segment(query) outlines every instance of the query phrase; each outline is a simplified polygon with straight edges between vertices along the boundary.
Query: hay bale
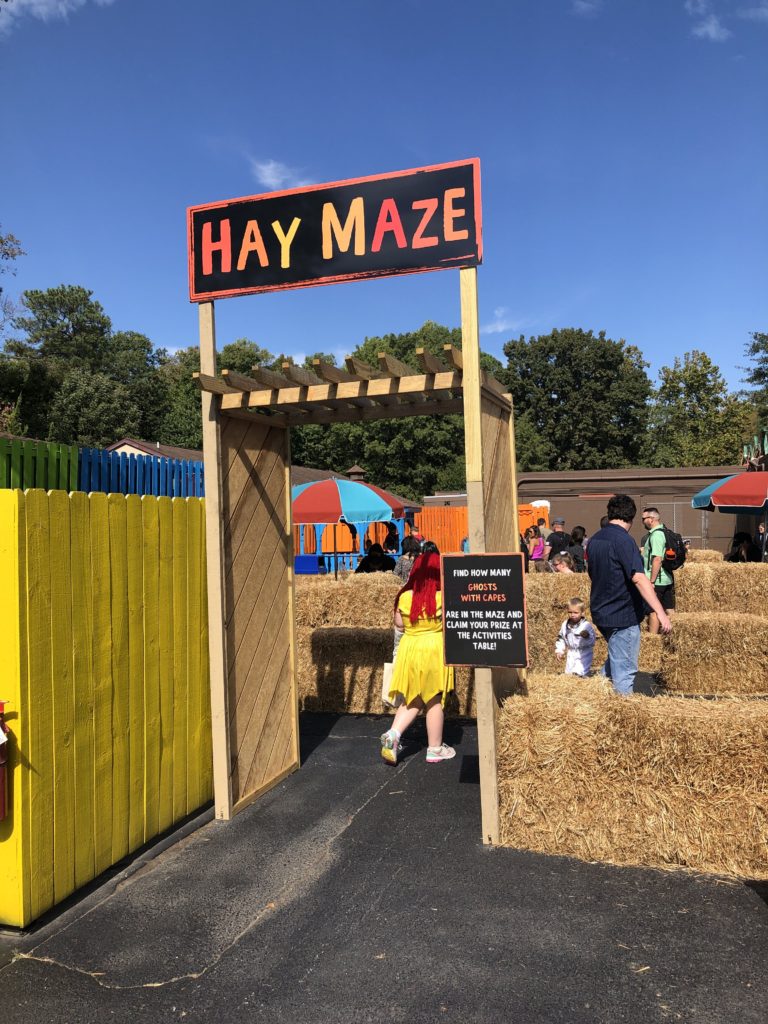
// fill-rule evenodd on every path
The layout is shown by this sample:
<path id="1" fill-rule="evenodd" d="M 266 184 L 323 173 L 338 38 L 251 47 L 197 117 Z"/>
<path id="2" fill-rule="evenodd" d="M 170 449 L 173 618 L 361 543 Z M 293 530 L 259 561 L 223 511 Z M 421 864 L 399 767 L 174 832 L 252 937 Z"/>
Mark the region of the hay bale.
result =
<path id="1" fill-rule="evenodd" d="M 403 584 L 391 573 L 371 573 L 367 574 L 350 574 L 337 580 L 330 576 L 318 577 L 302 576 L 296 578 L 297 622 L 298 626 L 341 626 L 369 628 L 391 628 L 395 596 Z"/>
<path id="2" fill-rule="evenodd" d="M 683 613 L 675 615 L 672 632 L 663 638 L 659 679 L 670 690 L 682 693 L 711 694 L 768 694 L 768 663 L 765 652 L 768 648 L 768 619 L 757 615 L 723 613 L 716 616 L 705 613 Z"/>
<path id="3" fill-rule="evenodd" d="M 685 565 L 709 562 L 723 562 L 724 556 L 722 552 L 710 549 L 698 549 L 690 548 L 687 553 Z"/>
<path id="4" fill-rule="evenodd" d="M 499 715 L 499 771 L 502 844 L 530 850 L 616 864 L 669 868 L 680 867 L 750 878 L 768 878 L 768 703 L 763 701 L 617 697 L 594 680 L 585 681 L 529 674 L 529 696 L 508 698 Z"/>
<path id="5" fill-rule="evenodd" d="M 684 613 L 693 612 L 742 612 L 750 614 L 768 616 L 768 563 L 749 563 L 705 562 L 684 565 L 675 575 L 677 610 Z"/>
<path id="6" fill-rule="evenodd" d="M 304 711 L 365 714 L 381 714 L 391 711 L 381 700 L 384 662 L 392 660 L 393 628 L 372 628 L 301 625 L 297 630 L 297 653 L 299 708 Z M 457 668 L 455 674 L 455 691 L 446 703 L 446 714 L 450 717 L 476 717 L 473 672 L 467 668 Z"/>

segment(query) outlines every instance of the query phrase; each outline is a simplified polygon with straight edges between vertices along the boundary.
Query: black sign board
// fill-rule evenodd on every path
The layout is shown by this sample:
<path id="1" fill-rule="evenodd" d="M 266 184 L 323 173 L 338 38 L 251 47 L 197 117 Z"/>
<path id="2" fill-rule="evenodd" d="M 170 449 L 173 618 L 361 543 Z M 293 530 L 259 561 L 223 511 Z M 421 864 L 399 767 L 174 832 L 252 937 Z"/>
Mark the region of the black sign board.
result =
<path id="1" fill-rule="evenodd" d="M 472 160 L 243 198 L 193 207 L 188 210 L 188 243 L 190 299 L 196 301 L 363 278 L 478 265 L 482 259 L 479 160 Z"/>
<path id="2" fill-rule="evenodd" d="M 447 555 L 442 558 L 442 599 L 445 657 L 446 664 L 480 667 L 499 666 L 525 667 L 528 663 L 524 583 L 524 562 L 522 554 L 486 554 L 482 555 Z"/>

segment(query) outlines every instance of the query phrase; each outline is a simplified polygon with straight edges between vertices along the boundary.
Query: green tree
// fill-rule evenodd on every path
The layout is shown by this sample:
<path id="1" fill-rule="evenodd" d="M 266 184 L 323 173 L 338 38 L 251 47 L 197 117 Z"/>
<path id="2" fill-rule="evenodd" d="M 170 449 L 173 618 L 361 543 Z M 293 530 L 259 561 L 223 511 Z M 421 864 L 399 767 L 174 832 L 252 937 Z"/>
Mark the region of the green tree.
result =
<path id="1" fill-rule="evenodd" d="M 744 380 L 752 389 L 747 397 L 754 404 L 758 421 L 760 425 L 768 424 L 768 333 L 752 332 L 750 336 L 752 341 L 746 345 L 746 354 L 752 365 L 748 367 Z"/>
<path id="2" fill-rule="evenodd" d="M 730 465 L 740 461 L 742 444 L 752 432 L 755 412 L 748 402 L 728 393 L 726 384 L 719 369 L 705 352 L 694 350 L 684 354 L 683 358 L 676 357 L 672 366 L 664 366 L 659 373 L 660 386 L 654 391 L 650 409 L 649 431 L 646 449 L 646 464 L 656 467 L 676 467 L 704 465 Z"/>
<path id="3" fill-rule="evenodd" d="M 49 367 L 59 370 L 61 378 L 74 368 L 83 368 L 93 372 L 101 372 L 112 328 L 111 322 L 100 303 L 92 298 L 92 292 L 80 286 L 62 285 L 45 290 L 26 290 L 22 296 L 22 313 L 14 318 L 13 326 L 27 335 L 24 339 L 6 343 L 6 352 L 21 358 L 45 359 Z"/>
<path id="4" fill-rule="evenodd" d="M 21 256 L 25 254 L 18 239 L 11 233 L 4 234 L 0 233 L 0 276 L 7 274 L 15 274 L 15 261 Z M 17 312 L 15 305 L 10 298 L 6 295 L 2 286 L 0 286 L 0 338 L 4 337 L 5 329 Z"/>
<path id="5" fill-rule="evenodd" d="M 140 422 L 140 414 L 127 388 L 101 373 L 93 373 L 86 369 L 74 369 L 66 376 L 57 392 L 50 411 L 48 440 L 71 444 L 77 443 L 93 447 L 102 447 L 124 436 L 136 436 Z"/>
<path id="6" fill-rule="evenodd" d="M 228 369 L 245 375 L 249 374 L 253 366 L 267 366 L 273 364 L 275 359 L 271 352 L 246 338 L 239 338 L 223 347 L 218 354 L 217 361 L 219 372 L 223 369 Z"/>
<path id="7" fill-rule="evenodd" d="M 646 403 L 651 387 L 640 351 L 622 340 L 617 341 L 577 328 L 567 328 L 545 335 L 509 341 L 503 348 L 508 361 L 503 375 L 513 397 L 519 429 L 517 451 L 519 465 L 523 470 L 544 469 L 566 470 L 616 468 L 637 464 L 641 456 L 647 417 Z"/>
<path id="8" fill-rule="evenodd" d="M 168 378 L 160 371 L 169 359 L 166 350 L 154 348 L 149 338 L 139 332 L 123 331 L 112 333 L 108 340 L 104 363 L 106 375 L 126 388 L 140 415 L 138 430 L 140 439 L 159 440 L 163 422 L 169 411 L 169 395 Z"/>
<path id="9" fill-rule="evenodd" d="M 162 443 L 197 449 L 202 448 L 202 428 L 200 391 L 192 375 L 200 370 L 200 355 L 198 346 L 194 345 L 187 348 L 178 350 L 171 355 L 161 369 L 167 387 L 168 399 L 167 411 L 161 427 L 159 439 Z"/>

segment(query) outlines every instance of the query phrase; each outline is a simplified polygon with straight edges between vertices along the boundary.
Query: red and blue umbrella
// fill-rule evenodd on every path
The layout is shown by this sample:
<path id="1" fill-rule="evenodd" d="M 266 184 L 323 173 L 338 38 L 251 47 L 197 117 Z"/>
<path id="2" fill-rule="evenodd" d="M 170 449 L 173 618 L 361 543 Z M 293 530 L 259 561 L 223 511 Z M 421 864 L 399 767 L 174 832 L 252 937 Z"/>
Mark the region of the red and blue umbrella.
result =
<path id="1" fill-rule="evenodd" d="M 342 520 L 354 524 L 388 522 L 393 519 L 403 519 L 405 512 L 402 503 L 394 496 L 372 484 L 336 479 L 330 479 L 293 486 L 292 493 L 293 522 L 297 525 L 322 524 L 333 524 Z"/>
<path id="2" fill-rule="evenodd" d="M 756 515 L 762 512 L 768 512 L 768 472 L 744 472 L 717 480 L 700 491 L 692 499 L 691 504 L 694 509 L 709 510 L 716 510 L 727 513 Z"/>

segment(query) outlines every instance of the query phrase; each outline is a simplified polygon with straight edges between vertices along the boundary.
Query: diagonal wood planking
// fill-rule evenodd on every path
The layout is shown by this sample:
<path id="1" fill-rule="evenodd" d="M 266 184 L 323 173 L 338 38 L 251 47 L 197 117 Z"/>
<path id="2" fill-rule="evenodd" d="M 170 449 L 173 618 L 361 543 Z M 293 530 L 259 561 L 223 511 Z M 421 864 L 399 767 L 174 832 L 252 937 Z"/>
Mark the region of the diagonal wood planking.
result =
<path id="1" fill-rule="evenodd" d="M 224 548 L 224 601 L 231 746 L 230 766 L 233 807 L 240 806 L 296 766 L 294 697 L 289 606 L 292 562 L 291 536 L 286 491 L 287 439 L 285 429 L 221 417 L 222 521 Z"/>

